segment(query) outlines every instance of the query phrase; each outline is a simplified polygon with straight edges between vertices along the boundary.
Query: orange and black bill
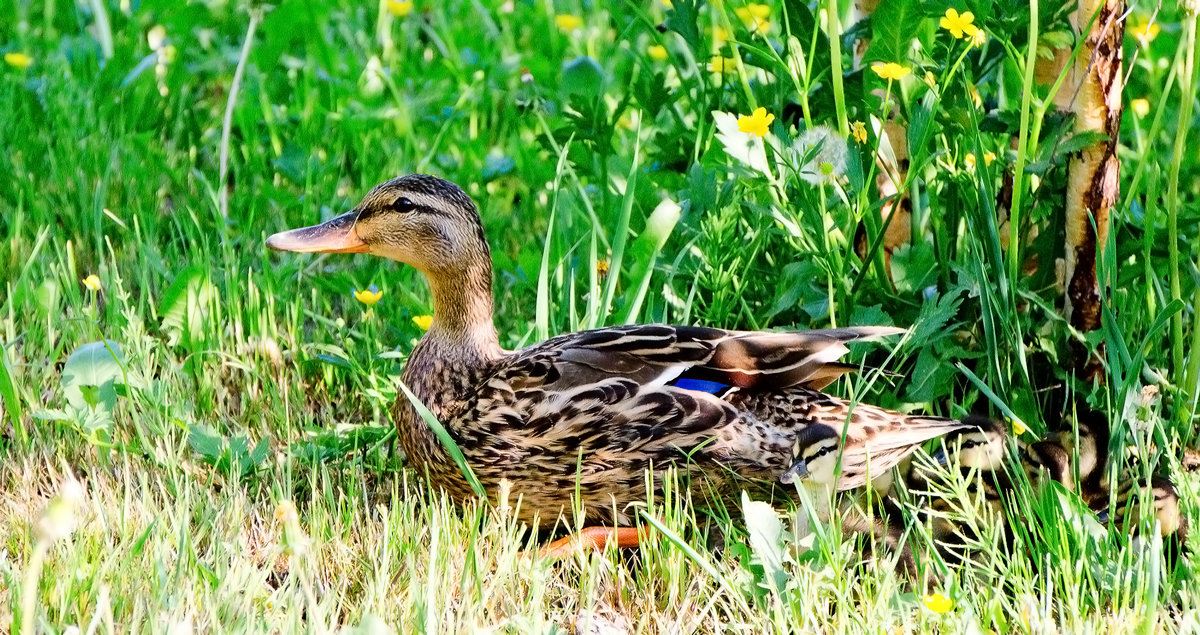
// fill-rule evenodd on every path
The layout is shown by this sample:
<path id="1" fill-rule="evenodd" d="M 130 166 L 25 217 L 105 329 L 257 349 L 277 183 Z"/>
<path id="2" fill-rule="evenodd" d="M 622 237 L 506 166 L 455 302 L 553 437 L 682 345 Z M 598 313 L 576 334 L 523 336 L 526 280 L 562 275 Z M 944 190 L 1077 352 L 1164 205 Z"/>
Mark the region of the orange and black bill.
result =
<path id="1" fill-rule="evenodd" d="M 266 245 L 273 250 L 309 253 L 364 253 L 368 251 L 368 247 L 360 238 L 355 230 L 355 224 L 358 217 L 358 211 L 350 211 L 318 225 L 294 229 L 274 234 L 267 239 Z"/>

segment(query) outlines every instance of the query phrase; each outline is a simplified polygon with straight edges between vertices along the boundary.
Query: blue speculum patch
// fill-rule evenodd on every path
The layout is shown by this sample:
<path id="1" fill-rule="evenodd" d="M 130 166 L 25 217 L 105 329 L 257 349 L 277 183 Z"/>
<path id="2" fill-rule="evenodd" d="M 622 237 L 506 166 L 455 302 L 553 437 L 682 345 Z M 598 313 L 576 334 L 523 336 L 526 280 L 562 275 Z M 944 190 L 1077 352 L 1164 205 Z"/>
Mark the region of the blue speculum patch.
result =
<path id="1" fill-rule="evenodd" d="M 695 379 L 681 378 L 670 384 L 676 387 L 687 390 L 716 394 L 729 388 L 729 386 L 719 382 Z"/>

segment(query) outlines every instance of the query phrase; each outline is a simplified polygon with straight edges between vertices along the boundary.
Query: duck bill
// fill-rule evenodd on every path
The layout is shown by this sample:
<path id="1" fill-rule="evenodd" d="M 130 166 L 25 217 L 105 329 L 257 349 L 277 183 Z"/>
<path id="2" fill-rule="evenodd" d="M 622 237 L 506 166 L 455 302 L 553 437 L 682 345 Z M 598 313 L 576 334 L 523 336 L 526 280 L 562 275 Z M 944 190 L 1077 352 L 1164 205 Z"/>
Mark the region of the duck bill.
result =
<path id="1" fill-rule="evenodd" d="M 352 211 L 320 224 L 286 231 L 274 234 L 267 239 L 266 245 L 273 250 L 307 253 L 367 253 L 368 247 L 358 235 L 354 227 L 358 216 L 358 211 Z"/>

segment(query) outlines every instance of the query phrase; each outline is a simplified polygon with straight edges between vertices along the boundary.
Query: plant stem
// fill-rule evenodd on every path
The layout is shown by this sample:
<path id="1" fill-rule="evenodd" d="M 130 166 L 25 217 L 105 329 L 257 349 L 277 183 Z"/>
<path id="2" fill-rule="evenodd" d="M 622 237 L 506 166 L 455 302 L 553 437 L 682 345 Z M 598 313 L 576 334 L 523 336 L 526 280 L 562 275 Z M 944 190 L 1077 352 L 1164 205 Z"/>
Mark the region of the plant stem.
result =
<path id="1" fill-rule="evenodd" d="M 1184 66 L 1180 74 L 1179 95 L 1179 116 L 1174 145 L 1174 150 L 1169 168 L 1166 203 L 1168 219 L 1168 235 L 1170 290 L 1172 301 L 1182 299 L 1179 242 L 1179 183 L 1181 166 L 1185 156 L 1189 156 L 1186 146 L 1188 129 L 1193 113 L 1195 74 L 1196 16 L 1192 17 L 1185 22 L 1181 44 L 1186 50 Z M 1171 343 L 1172 382 L 1188 393 L 1189 402 L 1192 395 L 1192 386 L 1184 382 L 1195 377 L 1189 377 L 1185 367 L 1183 317 L 1182 311 L 1172 315 Z"/>
<path id="2" fill-rule="evenodd" d="M 1038 0 L 1031 0 L 1028 33 L 1028 49 L 1023 79 L 1018 149 L 1014 171 L 1013 193 L 1009 217 L 1009 232 L 1008 261 L 1009 280 L 1017 281 L 1020 271 L 1020 242 L 1019 233 L 1022 197 L 1024 190 L 1024 171 L 1027 158 L 1027 145 L 1029 141 L 1029 125 L 1038 44 Z"/>
<path id="3" fill-rule="evenodd" d="M 838 2 L 826 0 L 822 4 L 826 15 L 827 33 L 830 44 L 832 85 L 839 132 L 842 137 L 849 137 L 849 129 L 843 84 L 843 75 L 841 55 L 841 39 Z"/>
<path id="4" fill-rule="evenodd" d="M 218 208 L 223 219 L 228 220 L 228 190 L 226 183 L 228 168 L 229 143 L 232 124 L 233 109 L 236 103 L 254 36 L 262 15 L 260 11 L 252 10 L 244 43 L 231 85 L 226 105 L 223 122 L 219 161 L 219 176 L 217 184 Z"/>

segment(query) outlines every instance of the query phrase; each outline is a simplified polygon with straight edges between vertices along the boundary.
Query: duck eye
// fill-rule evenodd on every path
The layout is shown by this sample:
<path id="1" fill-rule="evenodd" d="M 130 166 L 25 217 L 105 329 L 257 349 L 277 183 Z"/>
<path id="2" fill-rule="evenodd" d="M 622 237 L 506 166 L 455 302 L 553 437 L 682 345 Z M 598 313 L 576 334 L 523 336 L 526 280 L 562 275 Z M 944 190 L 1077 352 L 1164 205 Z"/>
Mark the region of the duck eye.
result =
<path id="1" fill-rule="evenodd" d="M 406 197 L 401 197 L 394 201 L 391 207 L 394 212 L 405 213 L 413 211 L 416 206 L 411 200 Z"/>

